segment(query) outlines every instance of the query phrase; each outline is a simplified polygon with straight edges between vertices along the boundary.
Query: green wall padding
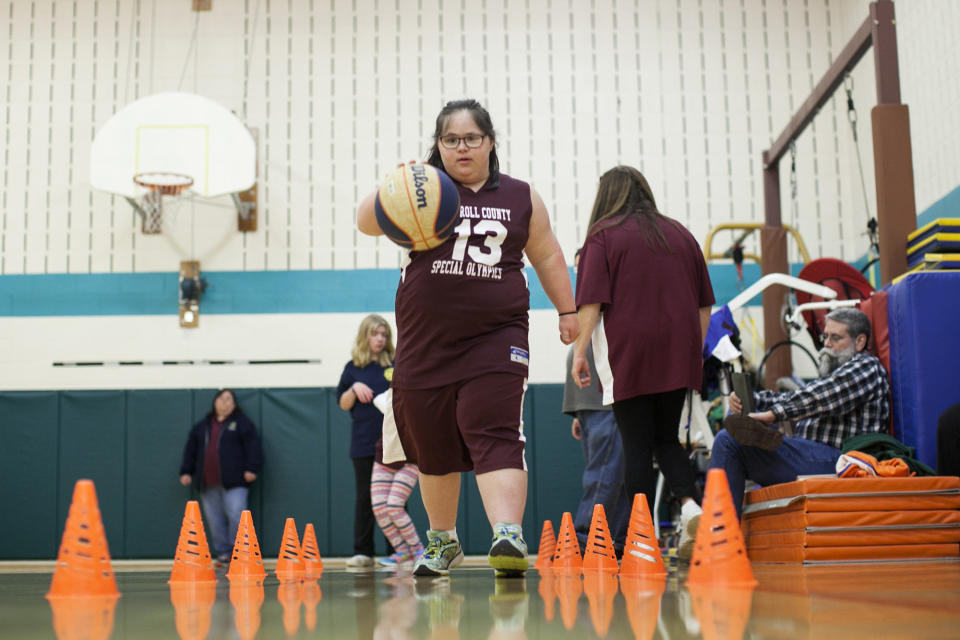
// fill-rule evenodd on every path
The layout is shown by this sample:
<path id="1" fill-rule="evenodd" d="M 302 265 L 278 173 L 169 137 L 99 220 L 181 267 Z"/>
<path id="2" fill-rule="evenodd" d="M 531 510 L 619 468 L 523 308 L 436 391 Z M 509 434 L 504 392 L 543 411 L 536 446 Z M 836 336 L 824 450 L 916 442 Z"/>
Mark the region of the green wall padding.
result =
<path id="1" fill-rule="evenodd" d="M 59 393 L 59 460 L 57 514 L 58 532 L 63 531 L 77 478 L 92 479 L 96 488 L 98 504 L 112 556 L 125 557 L 127 516 L 125 507 L 127 455 L 126 446 L 126 391 L 65 391 Z M 56 557 L 56 548 L 49 556 Z M 44 507 L 38 504 L 38 511 Z"/>
<path id="2" fill-rule="evenodd" d="M 189 429 L 193 422 L 191 390 L 139 390 L 126 392 L 127 404 L 126 438 L 127 442 L 125 495 L 126 535 L 125 547 L 121 549 L 109 538 L 111 553 L 119 557 L 139 558 L 156 557 L 159 551 L 166 550 L 166 555 L 172 556 L 175 552 L 184 510 L 170 507 L 184 502 L 185 490 L 178 482 L 180 460 Z"/>
<path id="3" fill-rule="evenodd" d="M 3 488 L 3 524 L 0 528 L 0 553 L 8 559 L 48 558 L 56 554 L 62 529 L 57 517 L 58 427 L 58 393 L 50 391 L 0 394 L 0 476 Z"/>
<path id="4" fill-rule="evenodd" d="M 56 557 L 75 482 L 81 478 L 93 479 L 112 558 L 172 558 L 186 502 L 199 496 L 177 482 L 183 447 L 190 427 L 211 409 L 216 389 L 174 390 L 0 392 L 0 470 L 5 491 L 5 520 L 14 526 L 0 527 L 0 559 L 40 559 Z M 238 403 L 260 430 L 265 458 L 263 471 L 250 490 L 249 503 L 263 554 L 268 558 L 277 556 L 286 517 L 294 517 L 301 537 L 306 523 L 313 522 L 322 556 L 352 556 L 354 473 L 349 455 L 350 415 L 339 407 L 332 388 L 300 388 L 296 389 L 237 389 Z M 524 411 L 529 487 L 523 527 L 532 553 L 537 549 L 543 519 L 552 519 L 556 531 L 562 512 L 577 509 L 583 463 L 580 444 L 569 435 L 570 420 L 560 412 L 562 385 L 530 385 L 525 400 Z M 490 530 L 473 474 L 463 475 L 457 526 L 467 554 L 486 554 L 490 540 Z M 407 507 L 422 537 L 428 524 L 419 491 L 413 493 Z M 377 553 L 385 552 L 385 538 L 376 533 Z"/>

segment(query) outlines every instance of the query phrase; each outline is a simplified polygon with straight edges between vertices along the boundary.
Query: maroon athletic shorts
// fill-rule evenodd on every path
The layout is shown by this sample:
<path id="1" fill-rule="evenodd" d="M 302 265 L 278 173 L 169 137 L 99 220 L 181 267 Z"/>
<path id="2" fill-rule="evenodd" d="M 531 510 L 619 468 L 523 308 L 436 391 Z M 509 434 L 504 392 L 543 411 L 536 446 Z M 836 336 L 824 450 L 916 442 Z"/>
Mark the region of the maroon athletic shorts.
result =
<path id="1" fill-rule="evenodd" d="M 526 469 L 524 454 L 525 441 L 522 418 L 522 407 L 526 384 L 525 377 L 507 373 L 490 373 L 443 387 L 427 389 L 393 389 L 393 410 L 399 436 L 408 462 L 417 464 L 421 472 L 431 476 L 472 470 L 481 473 L 503 469 Z"/>

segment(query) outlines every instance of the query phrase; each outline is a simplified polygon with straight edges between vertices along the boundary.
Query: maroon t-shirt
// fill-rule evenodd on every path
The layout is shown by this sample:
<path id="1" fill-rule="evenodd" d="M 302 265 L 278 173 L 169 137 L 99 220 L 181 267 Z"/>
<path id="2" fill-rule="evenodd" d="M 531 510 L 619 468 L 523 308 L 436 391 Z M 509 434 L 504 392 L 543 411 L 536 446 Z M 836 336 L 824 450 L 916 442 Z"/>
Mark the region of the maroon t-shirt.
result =
<path id="1" fill-rule="evenodd" d="M 604 390 L 604 404 L 637 396 L 683 388 L 700 389 L 702 382 L 702 340 L 698 309 L 712 305 L 715 301 L 702 251 L 692 234 L 675 221 L 662 220 L 660 226 L 671 249 L 651 248 L 635 219 L 631 218 L 623 224 L 612 224 L 587 237 L 580 257 L 576 293 L 577 306 L 600 303 L 602 315 L 593 336 L 593 345 L 598 373 Z"/>
<path id="2" fill-rule="evenodd" d="M 523 266 L 523 250 L 527 241 L 532 207 L 530 185 L 502 174 L 496 189 L 486 185 L 476 193 L 459 184 L 460 216 L 452 236 L 440 246 L 421 252 L 410 252 L 396 294 L 397 349 L 392 384 L 395 388 L 422 389 L 439 387 L 491 372 L 512 372 L 526 377 L 529 363 L 528 332 L 529 293 Z"/>
<path id="3" fill-rule="evenodd" d="M 209 440 L 204 457 L 204 484 L 209 487 L 212 486 L 219 486 L 221 483 L 221 479 L 219 463 L 219 437 L 224 423 L 212 417 L 211 422 Z"/>

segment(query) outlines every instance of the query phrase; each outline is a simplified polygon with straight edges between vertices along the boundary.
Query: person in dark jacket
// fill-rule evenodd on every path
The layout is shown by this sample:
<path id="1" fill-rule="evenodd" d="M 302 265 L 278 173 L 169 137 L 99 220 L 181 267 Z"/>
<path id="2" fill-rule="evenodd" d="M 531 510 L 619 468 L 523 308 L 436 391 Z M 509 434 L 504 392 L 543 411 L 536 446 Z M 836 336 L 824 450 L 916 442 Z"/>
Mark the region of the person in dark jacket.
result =
<path id="1" fill-rule="evenodd" d="M 233 391 L 224 388 L 215 395 L 212 409 L 205 417 L 191 428 L 184 450 L 180 473 L 180 483 L 185 486 L 194 485 L 199 492 L 208 523 L 216 560 L 221 563 L 227 562 L 231 554 L 242 511 L 247 508 L 248 486 L 257 478 L 262 466 L 262 453 L 261 442 L 255 426 L 237 404 Z"/>

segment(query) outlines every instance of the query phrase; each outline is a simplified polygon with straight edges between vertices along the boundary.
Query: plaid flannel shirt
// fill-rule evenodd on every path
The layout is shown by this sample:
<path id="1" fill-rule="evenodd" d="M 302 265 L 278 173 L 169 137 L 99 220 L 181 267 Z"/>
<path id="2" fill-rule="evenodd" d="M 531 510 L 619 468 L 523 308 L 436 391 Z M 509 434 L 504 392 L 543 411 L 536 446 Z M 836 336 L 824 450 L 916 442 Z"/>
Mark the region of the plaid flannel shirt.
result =
<path id="1" fill-rule="evenodd" d="M 877 357 L 865 350 L 859 352 L 829 375 L 815 380 L 796 391 L 780 392 L 765 390 L 755 392 L 756 411 L 772 411 L 778 421 L 795 420 L 794 436 L 823 443 L 839 449 L 846 438 L 865 432 L 884 432 L 888 426 L 890 389 L 885 368 Z"/>

